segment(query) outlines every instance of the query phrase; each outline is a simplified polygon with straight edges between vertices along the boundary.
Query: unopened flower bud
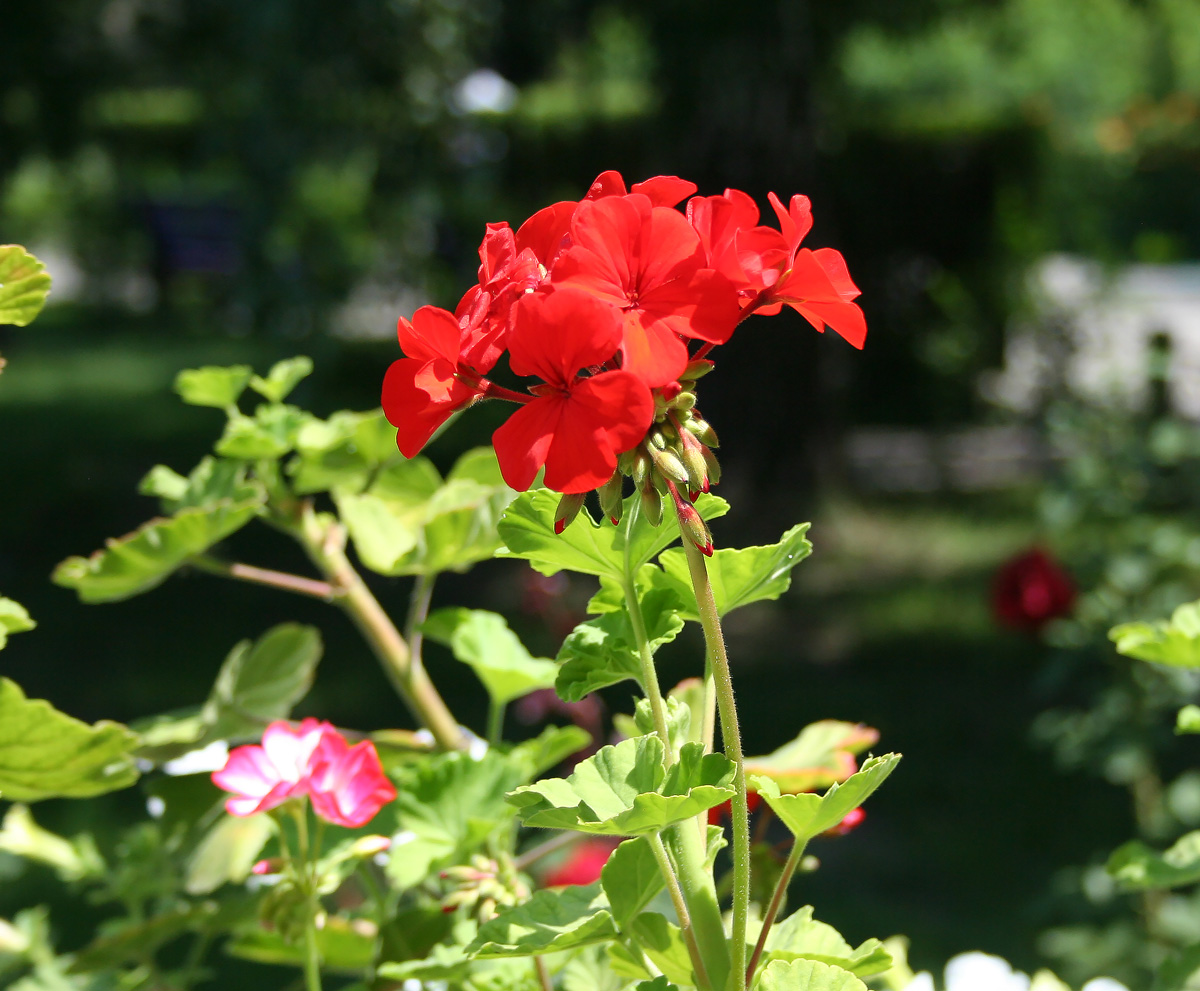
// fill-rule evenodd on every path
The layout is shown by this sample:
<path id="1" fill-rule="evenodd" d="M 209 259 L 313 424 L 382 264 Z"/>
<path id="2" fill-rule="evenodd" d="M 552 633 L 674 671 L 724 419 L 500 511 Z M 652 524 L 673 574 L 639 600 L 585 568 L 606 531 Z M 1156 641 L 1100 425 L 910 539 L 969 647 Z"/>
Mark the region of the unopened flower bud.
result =
<path id="1" fill-rule="evenodd" d="M 697 399 L 695 393 L 690 391 L 684 391 L 678 395 L 672 404 L 672 407 L 677 410 L 690 410 L 695 406 Z"/>
<path id="2" fill-rule="evenodd" d="M 662 450 L 667 446 L 666 438 L 662 431 L 661 426 L 656 426 L 650 432 L 648 436 L 649 442 L 653 449 Z"/>
<path id="3" fill-rule="evenodd" d="M 714 366 L 714 362 L 706 359 L 700 359 L 689 362 L 684 371 L 680 377 L 680 381 L 694 381 L 702 377 L 712 370 Z"/>
<path id="4" fill-rule="evenodd" d="M 676 497 L 676 505 L 681 531 L 697 547 L 707 556 L 713 556 L 713 545 L 711 536 L 705 523 L 693 506 L 673 493 Z"/>
<path id="5" fill-rule="evenodd" d="M 652 461 L 645 447 L 640 445 L 633 453 L 634 454 L 631 475 L 635 485 L 640 489 L 644 487 L 652 467 Z"/>
<path id="6" fill-rule="evenodd" d="M 707 446 L 703 446 L 701 452 L 706 464 L 708 478 L 710 486 L 718 484 L 721 477 L 721 468 L 718 460 L 713 452 Z"/>
<path id="7" fill-rule="evenodd" d="M 375 834 L 360 837 L 354 842 L 351 848 L 352 857 L 367 858 L 372 857 L 389 849 L 392 841 L 389 837 Z"/>
<path id="8" fill-rule="evenodd" d="M 643 515 L 652 526 L 657 526 L 661 524 L 663 516 L 662 498 L 652 485 L 645 485 L 640 490 L 641 507 Z"/>
<path id="9" fill-rule="evenodd" d="M 686 483 L 689 478 L 688 471 L 683 462 L 671 451 L 655 452 L 654 460 L 655 465 L 665 477 L 678 484 Z"/>
<path id="10" fill-rule="evenodd" d="M 622 500 L 624 476 L 618 471 L 599 489 L 598 493 L 601 509 L 615 526 L 620 522 L 623 506 Z"/>
<path id="11" fill-rule="evenodd" d="M 578 515 L 584 504 L 585 493 L 568 493 L 562 495 L 555 512 L 554 527 L 556 534 L 562 534 L 565 529 Z"/>
<path id="12" fill-rule="evenodd" d="M 687 471 L 687 482 L 692 500 L 697 493 L 709 491 L 709 482 L 707 462 L 703 455 L 703 446 L 688 430 L 679 432 L 682 450 L 682 461 Z"/>
<path id="13" fill-rule="evenodd" d="M 712 448 L 719 447 L 719 441 L 715 432 L 708 422 L 694 415 L 687 421 L 686 428 L 705 445 Z"/>

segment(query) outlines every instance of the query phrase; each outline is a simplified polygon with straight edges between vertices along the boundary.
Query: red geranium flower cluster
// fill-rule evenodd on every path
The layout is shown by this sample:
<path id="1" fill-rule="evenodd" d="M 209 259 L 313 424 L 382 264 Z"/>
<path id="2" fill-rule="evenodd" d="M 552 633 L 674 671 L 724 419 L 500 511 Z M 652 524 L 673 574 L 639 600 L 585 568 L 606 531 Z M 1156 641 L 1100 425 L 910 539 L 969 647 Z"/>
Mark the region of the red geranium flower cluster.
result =
<path id="1" fill-rule="evenodd" d="M 398 324 L 399 343 L 405 355 L 388 369 L 381 399 L 401 451 L 412 458 L 452 413 L 482 398 L 502 398 L 521 405 L 493 436 L 503 476 L 514 489 L 527 490 L 543 467 L 545 485 L 570 496 L 585 493 L 610 481 L 621 457 L 639 446 L 656 423 L 670 435 L 659 450 L 675 446 L 688 473 L 653 463 L 661 477 L 694 490 L 708 487 L 700 437 L 712 432 L 692 412 L 695 398 L 686 388 L 712 364 L 696 365 L 712 347 L 726 342 L 740 322 L 753 313 L 773 314 L 790 305 L 820 331 L 827 325 L 861 349 L 867 331 L 854 286 L 839 251 L 799 247 L 812 224 L 808 198 L 795 195 L 787 208 L 771 193 L 779 229 L 759 224 L 759 210 L 749 195 L 732 189 L 719 196 L 697 197 L 695 184 L 676 177 L 656 177 L 628 188 L 617 172 L 601 174 L 581 201 L 558 202 L 539 211 L 514 230 L 506 224 L 489 224 L 479 254 L 478 284 L 469 289 L 453 313 L 428 305 Z M 506 352 L 512 372 L 539 380 L 522 393 L 499 386 L 486 377 Z M 621 469 L 645 487 L 631 462 Z M 685 431 L 692 440 L 674 434 L 693 420 L 700 424 Z"/>
<path id="2" fill-rule="evenodd" d="M 384 773 L 372 742 L 365 740 L 351 746 L 331 724 L 308 717 L 295 728 L 285 721 L 272 722 L 264 731 L 261 745 L 245 745 L 231 751 L 224 767 L 211 775 L 215 785 L 234 794 L 226 802 L 226 809 L 232 815 L 244 817 L 276 807 L 291 798 L 308 796 L 318 817 L 347 828 L 358 828 L 374 817 L 381 807 L 396 798 L 396 790 Z"/>

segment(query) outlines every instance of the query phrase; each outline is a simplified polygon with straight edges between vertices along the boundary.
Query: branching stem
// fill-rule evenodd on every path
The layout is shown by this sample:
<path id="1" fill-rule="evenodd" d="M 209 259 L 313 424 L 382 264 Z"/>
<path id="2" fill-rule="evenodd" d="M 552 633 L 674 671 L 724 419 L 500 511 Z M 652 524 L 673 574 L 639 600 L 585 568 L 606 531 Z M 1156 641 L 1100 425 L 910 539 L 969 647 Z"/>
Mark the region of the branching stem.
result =
<path id="1" fill-rule="evenodd" d="M 236 562 L 224 562 L 207 555 L 197 555 L 191 559 L 191 564 L 198 569 L 212 574 L 289 591 L 331 602 L 336 593 L 335 587 L 328 582 L 297 575 Z"/>
<path id="2" fill-rule="evenodd" d="M 680 923 L 682 934 L 687 947 L 700 991 L 713 991 L 691 921 L 689 912 L 677 876 L 666 849 L 659 834 L 652 834 L 647 837 L 665 882 Z"/>

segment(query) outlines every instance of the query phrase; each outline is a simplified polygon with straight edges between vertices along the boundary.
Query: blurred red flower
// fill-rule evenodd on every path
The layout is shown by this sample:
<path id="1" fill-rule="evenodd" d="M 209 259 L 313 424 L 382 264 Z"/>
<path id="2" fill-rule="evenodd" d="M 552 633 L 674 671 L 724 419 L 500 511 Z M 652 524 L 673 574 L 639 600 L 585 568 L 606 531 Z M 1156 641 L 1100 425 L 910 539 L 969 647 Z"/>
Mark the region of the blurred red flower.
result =
<path id="1" fill-rule="evenodd" d="M 545 887 L 554 887 L 573 885 L 588 885 L 600 879 L 601 872 L 619 841 L 589 838 L 574 845 L 565 861 L 547 873 L 542 880 Z"/>
<path id="2" fill-rule="evenodd" d="M 992 585 L 992 604 L 994 616 L 1000 625 L 1025 633 L 1037 634 L 1049 620 L 1068 615 L 1072 610 L 1076 596 L 1075 585 L 1068 573 L 1053 557 L 1040 548 L 1035 548 L 1006 561 L 997 572 Z"/>

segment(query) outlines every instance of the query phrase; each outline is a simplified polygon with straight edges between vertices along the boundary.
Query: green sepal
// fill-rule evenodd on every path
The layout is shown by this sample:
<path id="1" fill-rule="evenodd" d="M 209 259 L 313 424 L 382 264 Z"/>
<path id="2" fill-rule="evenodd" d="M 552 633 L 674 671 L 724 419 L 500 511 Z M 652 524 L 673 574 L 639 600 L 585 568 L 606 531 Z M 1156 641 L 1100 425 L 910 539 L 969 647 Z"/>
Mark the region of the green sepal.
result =
<path id="1" fill-rule="evenodd" d="M 764 961 L 810 959 L 837 966 L 860 977 L 868 977 L 885 972 L 893 966 L 893 960 L 885 945 L 878 939 L 872 938 L 865 941 L 857 948 L 853 947 L 833 927 L 814 919 L 812 906 L 804 906 L 773 927 L 769 935 Z"/>
<path id="2" fill-rule="evenodd" d="M 499 531 L 505 547 L 496 556 L 524 558 L 540 573 L 550 575 L 565 570 L 622 580 L 627 570 L 632 575 L 667 548 L 679 535 L 678 524 L 667 519 L 658 527 L 653 526 L 633 507 L 639 498 L 636 494 L 625 500 L 622 525 L 598 524 L 585 508 L 561 535 L 554 532 L 554 519 L 560 496 L 548 489 L 524 492 L 514 500 L 500 519 Z M 696 510 L 707 521 L 728 512 L 728 503 L 718 497 L 705 494 L 696 501 Z"/>
<path id="3" fill-rule="evenodd" d="M 768 755 L 745 758 L 746 773 L 770 778 L 778 784 L 782 793 L 805 792 L 822 789 L 847 778 L 857 770 L 855 756 L 876 743 L 879 737 L 878 731 L 868 726 L 836 720 L 821 720 L 807 726 L 793 739 Z"/>
<path id="4" fill-rule="evenodd" d="M 105 548 L 87 557 L 70 557 L 56 567 L 51 579 L 57 584 L 75 589 L 83 602 L 94 603 L 122 600 L 152 589 L 164 581 L 191 557 L 202 553 L 249 522 L 257 514 L 262 498 L 242 502 L 221 502 L 208 507 L 181 510 L 172 517 L 153 519 L 129 535 L 107 541 Z"/>
<path id="5" fill-rule="evenodd" d="M 9 801 L 28 802 L 55 797 L 88 797 L 127 787 L 139 777 L 131 754 L 137 744 L 137 735 L 119 723 L 104 721 L 89 725 L 60 712 L 43 700 L 28 699 L 14 682 L 0 677 L 0 796 Z"/>
<path id="6" fill-rule="evenodd" d="M 801 959 L 792 961 L 773 961 L 762 969 L 754 985 L 755 991 L 868 991 L 866 984 L 853 974 L 839 967 L 813 960 Z"/>
<path id="7" fill-rule="evenodd" d="M 1160 853 L 1138 840 L 1129 841 L 1113 852 L 1106 865 L 1107 872 L 1126 890 L 1147 890 L 1179 887 L 1200 881 L 1200 829 L 1184 835 L 1165 851 Z"/>
<path id="8" fill-rule="evenodd" d="M 781 794 L 777 783 L 770 778 L 753 777 L 751 785 L 798 841 L 805 842 L 838 825 L 845 816 L 869 797 L 891 773 L 900 760 L 900 754 L 889 754 L 867 759 L 861 770 L 840 784 L 833 784 L 825 794 L 819 795 L 809 793 Z"/>
<path id="9" fill-rule="evenodd" d="M 243 364 L 225 367 L 210 366 L 180 371 L 175 378 L 174 390 L 186 404 L 225 409 L 233 407 L 253 376 L 253 369 Z"/>
<path id="10" fill-rule="evenodd" d="M 13 600 L 0 596 L 0 649 L 5 646 L 8 636 L 15 633 L 25 632 L 34 629 L 36 625 L 25 608 Z"/>
<path id="11" fill-rule="evenodd" d="M 773 545 L 717 549 L 706 563 L 708 574 L 718 612 L 722 617 L 735 609 L 758 601 L 778 599 L 790 586 L 792 569 L 811 554 L 812 546 L 805 536 L 811 524 L 806 523 L 793 526 Z M 664 552 L 659 559 L 666 574 L 681 590 L 680 598 L 688 605 L 687 618 L 698 621 L 686 555 L 682 548 L 673 548 Z"/>
<path id="12" fill-rule="evenodd" d="M 1200 601 L 1182 605 L 1175 609 L 1169 621 L 1125 623 L 1112 628 L 1108 635 L 1119 653 L 1139 660 L 1179 667 L 1200 668 Z"/>
<path id="13" fill-rule="evenodd" d="M 550 659 L 532 657 L 502 616 L 485 610 L 450 607 L 432 613 L 421 627 L 427 637 L 450 648 L 455 658 L 473 669 L 495 705 L 504 705 L 535 690 L 552 686 L 559 669 Z"/>
<path id="14" fill-rule="evenodd" d="M 657 737 L 640 737 L 602 748 L 597 754 L 580 763 L 567 779 L 546 779 L 513 791 L 507 796 L 525 825 L 574 830 L 601 835 L 630 836 L 651 834 L 708 810 L 732 797 L 734 765 L 721 754 L 704 754 L 702 746 L 690 743 L 681 749 L 678 761 L 665 773 L 662 766 L 663 748 Z"/>
<path id="15" fill-rule="evenodd" d="M 252 376 L 248 383 L 250 387 L 272 403 L 280 403 L 287 397 L 297 384 L 313 372 L 313 362 L 308 356 L 296 356 L 291 358 L 281 360 L 273 365 L 265 378 L 257 375 Z"/>
<path id="16" fill-rule="evenodd" d="M 32 322 L 41 311 L 51 287 L 51 278 L 42 262 L 19 245 L 0 245 L 0 323 L 22 327 Z"/>
<path id="17" fill-rule="evenodd" d="M 584 886 L 574 885 L 558 889 L 546 889 L 535 892 L 527 902 L 501 912 L 497 917 L 483 924 L 475 938 L 465 949 L 468 954 L 478 958 L 534 956 L 614 939 L 619 935 L 600 883 Z"/>

